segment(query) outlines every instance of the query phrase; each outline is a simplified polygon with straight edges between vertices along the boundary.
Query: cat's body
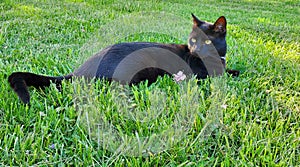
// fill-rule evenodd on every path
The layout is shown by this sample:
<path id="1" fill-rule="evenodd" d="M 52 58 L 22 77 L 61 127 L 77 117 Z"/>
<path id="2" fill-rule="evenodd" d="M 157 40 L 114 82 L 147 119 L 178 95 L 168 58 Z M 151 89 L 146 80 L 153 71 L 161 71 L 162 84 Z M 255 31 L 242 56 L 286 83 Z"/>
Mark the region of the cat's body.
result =
<path id="1" fill-rule="evenodd" d="M 188 45 L 151 43 L 141 42 L 116 44 L 108 47 L 97 54 L 93 56 L 72 73 L 65 76 L 56 77 L 44 76 L 26 72 L 16 72 L 10 75 L 8 79 L 10 85 L 18 95 L 23 102 L 28 104 L 30 101 L 30 96 L 27 87 L 32 86 L 39 88 L 47 87 L 52 83 L 60 85 L 62 80 L 66 80 L 74 77 L 97 78 L 118 81 L 125 84 L 136 84 L 142 81 L 148 80 L 149 84 L 155 82 L 158 76 L 162 76 L 166 74 L 171 75 L 176 73 L 179 71 L 183 71 L 188 74 L 193 74 L 202 79 L 206 78 L 210 74 L 207 66 L 201 57 L 204 54 L 211 53 L 205 43 L 211 44 L 206 41 L 211 41 L 213 48 L 218 56 L 216 62 L 222 65 L 222 67 L 216 67 L 216 72 L 221 74 L 225 68 L 226 40 L 225 41 L 226 31 L 226 19 L 222 16 L 213 24 L 198 20 L 193 14 L 194 24 L 193 30 L 190 36 Z M 204 32 L 207 39 L 203 39 L 203 36 L 199 36 L 199 30 Z M 238 71 L 227 71 L 234 75 L 238 75 Z"/>
<path id="2" fill-rule="evenodd" d="M 92 57 L 71 74 L 80 77 L 86 77 L 90 78 L 94 77 L 99 78 L 104 78 L 111 81 L 112 80 L 119 81 L 125 83 L 132 84 L 136 84 L 142 81 L 148 80 L 149 84 L 155 82 L 158 76 L 162 76 L 166 74 L 172 75 L 180 70 L 184 70 L 184 64 L 187 63 L 188 67 L 191 67 L 192 73 L 197 75 L 198 78 L 205 78 L 208 74 L 204 64 L 200 59 L 190 53 L 187 45 L 169 44 L 154 43 L 142 42 L 135 42 L 131 43 L 124 43 L 113 45 L 105 49 L 101 52 Z M 171 70 L 165 69 L 164 64 L 169 63 L 168 57 L 174 59 L 178 58 L 177 62 L 181 61 L 185 63 L 179 67 L 181 63 L 173 63 L 168 65 L 168 69 L 171 66 L 177 66 L 172 68 L 179 70 L 173 71 Z M 127 61 L 131 61 L 121 67 L 121 63 L 126 59 L 128 59 Z M 127 79 L 125 75 L 133 72 L 137 72 L 130 76 Z M 118 71 L 117 67 L 122 69 Z M 118 72 L 122 72 L 122 74 L 118 74 Z M 95 64 L 91 66 L 92 63 L 96 63 Z M 123 79 L 120 78 L 124 75 Z M 114 77 L 118 75 L 120 77 Z M 130 59 L 127 57 L 131 57 Z"/>

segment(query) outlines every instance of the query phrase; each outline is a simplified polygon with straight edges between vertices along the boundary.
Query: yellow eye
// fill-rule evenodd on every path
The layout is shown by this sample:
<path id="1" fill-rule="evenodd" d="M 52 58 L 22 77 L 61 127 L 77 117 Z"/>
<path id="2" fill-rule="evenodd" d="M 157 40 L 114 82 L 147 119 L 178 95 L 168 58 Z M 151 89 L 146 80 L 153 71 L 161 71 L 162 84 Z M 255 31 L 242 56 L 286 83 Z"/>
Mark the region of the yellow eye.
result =
<path id="1" fill-rule="evenodd" d="M 195 40 L 197 39 L 193 38 L 190 40 L 194 43 L 197 41 Z"/>
<path id="2" fill-rule="evenodd" d="M 207 44 L 211 44 L 211 40 L 205 40 L 206 45 Z"/>

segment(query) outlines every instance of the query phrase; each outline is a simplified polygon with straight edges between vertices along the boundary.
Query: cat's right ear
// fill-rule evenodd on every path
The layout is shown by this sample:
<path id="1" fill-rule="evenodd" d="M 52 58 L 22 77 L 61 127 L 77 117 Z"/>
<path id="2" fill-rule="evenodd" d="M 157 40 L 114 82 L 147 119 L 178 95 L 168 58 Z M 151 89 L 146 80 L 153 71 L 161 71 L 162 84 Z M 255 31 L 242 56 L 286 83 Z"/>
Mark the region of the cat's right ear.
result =
<path id="1" fill-rule="evenodd" d="M 225 17 L 223 16 L 221 16 L 221 18 L 220 16 L 214 24 L 214 30 L 217 32 L 226 33 L 226 28 L 227 22 Z"/>
<path id="2" fill-rule="evenodd" d="M 193 18 L 193 22 L 195 26 L 199 26 L 204 23 L 202 22 L 204 21 L 199 20 L 192 12 L 191 14 Z"/>

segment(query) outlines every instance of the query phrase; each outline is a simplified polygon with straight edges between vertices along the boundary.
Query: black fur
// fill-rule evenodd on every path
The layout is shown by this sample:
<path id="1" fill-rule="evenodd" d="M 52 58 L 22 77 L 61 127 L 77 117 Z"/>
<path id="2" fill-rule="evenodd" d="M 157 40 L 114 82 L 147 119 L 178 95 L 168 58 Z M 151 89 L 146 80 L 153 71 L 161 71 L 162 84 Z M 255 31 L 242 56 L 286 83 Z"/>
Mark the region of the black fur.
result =
<path id="1" fill-rule="evenodd" d="M 186 62 L 194 74 L 199 78 L 203 79 L 207 77 L 208 73 L 205 66 L 200 58 L 194 55 L 196 54 L 189 49 L 189 46 L 193 44 L 190 37 L 187 45 L 150 43 L 142 43 L 138 42 L 134 43 L 123 43 L 110 46 L 92 57 L 72 73 L 68 75 L 56 77 L 39 75 L 26 72 L 18 72 L 12 73 L 8 78 L 8 82 L 24 104 L 30 104 L 30 96 L 27 87 L 32 86 L 36 88 L 43 88 L 48 86 L 54 82 L 59 88 L 62 80 L 68 80 L 74 77 L 99 78 L 103 79 L 121 81 L 121 78 L 114 78 L 114 73 L 117 67 L 127 56 L 136 51 L 148 48 L 153 49 L 164 49 L 177 56 L 178 60 Z M 202 21 L 193 15 L 194 27 L 191 36 L 196 35 L 193 31 L 197 28 L 200 28 L 212 42 L 220 57 L 225 57 L 227 47 L 226 42 L 226 20 L 224 16 L 222 16 L 213 24 Z M 137 84 L 142 81 L 148 80 L 150 84 L 156 81 L 157 77 L 167 74 L 168 75 L 172 74 L 162 68 L 152 67 L 146 66 L 134 74 L 130 80 L 125 80 L 125 83 L 132 84 Z M 121 71 L 125 73 L 137 64 L 132 64 L 124 67 Z M 235 70 L 228 70 L 226 71 L 234 76 L 238 76 L 239 72 Z M 222 59 L 222 62 L 225 68 L 225 59 Z M 166 64 L 166 66 L 172 65 L 174 64 Z"/>
<path id="2" fill-rule="evenodd" d="M 16 73 L 12 73 L 8 78 L 8 81 L 15 92 L 17 93 L 19 97 L 25 104 L 29 104 L 30 102 L 30 96 L 28 91 L 28 87 L 32 86 L 36 88 L 41 88 L 42 90 L 45 86 L 46 87 L 50 86 L 51 83 L 56 83 L 59 88 L 61 84 L 61 81 L 64 79 L 69 79 L 73 76 L 71 75 L 56 77 L 54 77 L 39 75 L 31 73 L 25 72 L 14 72 Z"/>

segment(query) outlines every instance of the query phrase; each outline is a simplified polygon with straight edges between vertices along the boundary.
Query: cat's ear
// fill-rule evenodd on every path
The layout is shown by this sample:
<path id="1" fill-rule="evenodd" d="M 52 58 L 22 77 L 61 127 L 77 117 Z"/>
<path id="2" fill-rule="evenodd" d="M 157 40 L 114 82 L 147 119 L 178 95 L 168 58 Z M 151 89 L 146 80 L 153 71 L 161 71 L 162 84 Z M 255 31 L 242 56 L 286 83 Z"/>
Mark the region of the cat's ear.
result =
<path id="1" fill-rule="evenodd" d="M 199 26 L 204 23 L 204 22 L 200 20 L 192 13 L 191 14 L 193 18 L 193 21 L 194 25 Z"/>
<path id="2" fill-rule="evenodd" d="M 223 16 L 222 16 L 218 18 L 214 24 L 214 30 L 217 32 L 225 33 L 226 32 L 226 28 L 227 22 L 225 17 Z"/>

